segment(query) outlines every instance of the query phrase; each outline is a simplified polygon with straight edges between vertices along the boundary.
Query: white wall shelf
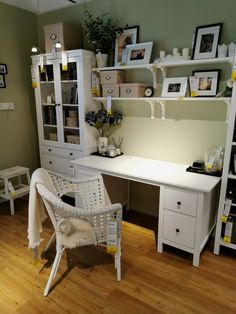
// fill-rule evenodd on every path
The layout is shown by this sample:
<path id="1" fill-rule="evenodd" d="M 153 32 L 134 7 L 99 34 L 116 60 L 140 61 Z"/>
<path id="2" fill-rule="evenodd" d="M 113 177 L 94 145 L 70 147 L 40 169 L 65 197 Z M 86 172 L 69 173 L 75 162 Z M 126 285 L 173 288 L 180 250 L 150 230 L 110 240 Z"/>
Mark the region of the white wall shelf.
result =
<path id="1" fill-rule="evenodd" d="M 143 101 L 150 104 L 150 118 L 153 119 L 155 118 L 155 103 L 159 103 L 161 107 L 161 119 L 165 121 L 165 114 L 166 110 L 165 109 L 167 100 L 168 101 L 183 101 L 204 102 L 224 102 L 227 104 L 227 108 L 226 123 L 228 122 L 228 118 L 231 98 L 229 97 L 171 97 L 139 97 L 132 98 L 116 97 L 111 97 L 112 102 L 113 101 Z M 105 102 L 108 101 L 108 97 L 94 97 L 93 99 L 97 101 Z"/>

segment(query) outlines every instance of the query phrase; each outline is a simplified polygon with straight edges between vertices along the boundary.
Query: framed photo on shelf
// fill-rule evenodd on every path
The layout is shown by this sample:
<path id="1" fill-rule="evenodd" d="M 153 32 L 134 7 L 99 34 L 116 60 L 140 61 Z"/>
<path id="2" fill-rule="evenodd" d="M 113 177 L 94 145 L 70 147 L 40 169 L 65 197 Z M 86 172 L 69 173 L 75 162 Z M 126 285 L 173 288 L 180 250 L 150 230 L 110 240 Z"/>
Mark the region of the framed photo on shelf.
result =
<path id="1" fill-rule="evenodd" d="M 219 79 L 220 70 L 216 69 L 218 70 L 211 70 L 193 71 L 193 75 L 195 79 L 196 95 L 198 97 L 215 97 L 218 91 Z"/>
<path id="2" fill-rule="evenodd" d="M 7 65 L 5 64 L 0 64 L 0 74 L 7 74 Z"/>
<path id="3" fill-rule="evenodd" d="M 183 97 L 186 95 L 188 78 L 186 77 L 176 77 L 174 78 L 165 78 L 163 83 L 163 87 L 161 97 Z"/>
<path id="4" fill-rule="evenodd" d="M 115 40 L 114 57 L 114 66 L 117 66 L 123 64 L 121 63 L 126 63 L 126 46 L 131 44 L 135 44 L 138 42 L 139 32 L 139 26 L 132 26 L 134 27 L 129 27 L 125 29 L 121 35 Z"/>
<path id="5" fill-rule="evenodd" d="M 0 88 L 6 88 L 5 79 L 4 75 L 2 74 L 0 74 Z"/>
<path id="6" fill-rule="evenodd" d="M 234 151 L 231 152 L 230 168 L 230 169 L 233 175 L 236 175 L 236 152 Z"/>
<path id="7" fill-rule="evenodd" d="M 126 47 L 126 51 L 127 55 L 126 64 L 130 65 L 141 64 L 148 64 L 150 61 L 152 51 L 153 43 L 154 42 L 145 42 L 147 43 L 142 43 L 131 45 L 127 45 Z"/>
<path id="8" fill-rule="evenodd" d="M 194 39 L 193 50 L 192 59 L 196 60 L 201 59 L 216 58 L 217 50 L 218 45 L 221 33 L 222 26 L 222 22 L 217 24 L 213 24 L 204 26 L 198 26 L 196 29 Z"/>

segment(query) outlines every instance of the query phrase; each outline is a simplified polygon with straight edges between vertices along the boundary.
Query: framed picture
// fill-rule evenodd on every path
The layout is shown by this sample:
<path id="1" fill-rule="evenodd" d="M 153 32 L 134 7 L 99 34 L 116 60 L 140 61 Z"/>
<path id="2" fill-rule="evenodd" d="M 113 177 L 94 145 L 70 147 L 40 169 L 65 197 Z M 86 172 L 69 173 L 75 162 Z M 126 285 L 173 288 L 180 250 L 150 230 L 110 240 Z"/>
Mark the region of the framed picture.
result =
<path id="1" fill-rule="evenodd" d="M 217 23 L 219 24 L 214 24 L 210 25 L 202 26 L 197 27 L 196 30 L 194 40 L 192 59 L 199 59 L 216 58 L 217 51 L 217 47 L 219 42 L 220 36 L 221 35 L 222 23 Z"/>
<path id="2" fill-rule="evenodd" d="M 186 77 L 176 77 L 174 78 L 165 78 L 163 83 L 163 87 L 161 97 L 180 97 L 180 96 L 184 97 L 186 93 L 187 89 L 187 84 L 188 78 Z"/>
<path id="3" fill-rule="evenodd" d="M 5 78 L 3 74 L 0 74 L 0 88 L 5 88 L 6 87 L 5 82 Z"/>
<path id="4" fill-rule="evenodd" d="M 153 43 L 154 42 L 146 42 L 148 43 L 143 43 L 131 45 L 127 45 L 126 48 L 127 57 L 126 64 L 132 65 L 139 64 L 148 64 L 150 61 L 152 51 Z"/>
<path id="5" fill-rule="evenodd" d="M 230 170 L 231 170 L 233 175 L 236 175 L 236 152 L 234 151 L 231 152 L 230 166 Z"/>
<path id="6" fill-rule="evenodd" d="M 5 64 L 0 64 L 0 74 L 7 74 L 7 65 Z"/>
<path id="7" fill-rule="evenodd" d="M 125 29 L 121 35 L 117 38 L 115 42 L 114 55 L 114 66 L 121 65 L 121 64 L 126 62 L 126 46 L 131 44 L 135 44 L 138 42 L 139 30 L 139 26 L 132 26 L 134 27 L 129 27 Z"/>
<path id="8" fill-rule="evenodd" d="M 218 91 L 219 80 L 219 76 L 220 70 L 203 70 L 201 71 L 193 71 L 193 76 L 195 77 L 196 95 L 198 97 L 215 97 Z"/>

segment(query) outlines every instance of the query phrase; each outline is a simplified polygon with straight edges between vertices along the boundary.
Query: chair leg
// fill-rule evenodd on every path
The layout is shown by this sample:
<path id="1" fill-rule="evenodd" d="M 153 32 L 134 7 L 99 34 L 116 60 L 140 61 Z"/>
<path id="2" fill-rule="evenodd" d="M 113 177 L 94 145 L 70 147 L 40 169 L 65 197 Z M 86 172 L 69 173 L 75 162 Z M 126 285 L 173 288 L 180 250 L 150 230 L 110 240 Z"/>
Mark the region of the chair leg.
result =
<path id="1" fill-rule="evenodd" d="M 117 281 L 121 281 L 121 247 L 120 238 L 118 241 L 117 249 L 117 253 L 115 255 L 115 267 L 117 271 Z"/>
<path id="2" fill-rule="evenodd" d="M 43 251 L 44 252 L 46 252 L 49 248 L 54 240 L 55 240 L 56 234 L 55 230 L 51 237 Z"/>
<path id="3" fill-rule="evenodd" d="M 49 278 L 44 291 L 44 296 L 47 296 L 51 285 L 52 280 L 55 278 L 58 268 L 61 258 L 62 254 L 64 249 L 60 247 L 56 249 L 58 250 L 57 251 L 56 256 L 53 263 L 52 270 L 51 270 Z"/>

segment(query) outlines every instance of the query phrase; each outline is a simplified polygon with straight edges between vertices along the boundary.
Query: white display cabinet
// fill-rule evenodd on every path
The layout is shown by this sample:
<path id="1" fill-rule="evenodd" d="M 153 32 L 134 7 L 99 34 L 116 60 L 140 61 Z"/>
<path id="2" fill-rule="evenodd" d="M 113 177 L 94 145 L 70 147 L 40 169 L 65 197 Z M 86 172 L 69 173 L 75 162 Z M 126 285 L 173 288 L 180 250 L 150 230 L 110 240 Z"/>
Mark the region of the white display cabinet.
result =
<path id="1" fill-rule="evenodd" d="M 73 175 L 73 167 L 70 163 L 70 160 L 82 157 L 96 151 L 96 137 L 92 134 L 93 130 L 85 123 L 85 113 L 93 108 L 93 101 L 91 95 L 91 75 L 93 52 L 82 50 L 73 50 L 65 52 L 67 64 L 67 69 L 63 70 L 62 57 L 62 53 L 38 55 L 32 57 L 32 76 L 35 93 L 38 129 L 41 167 L 66 174 Z"/>

